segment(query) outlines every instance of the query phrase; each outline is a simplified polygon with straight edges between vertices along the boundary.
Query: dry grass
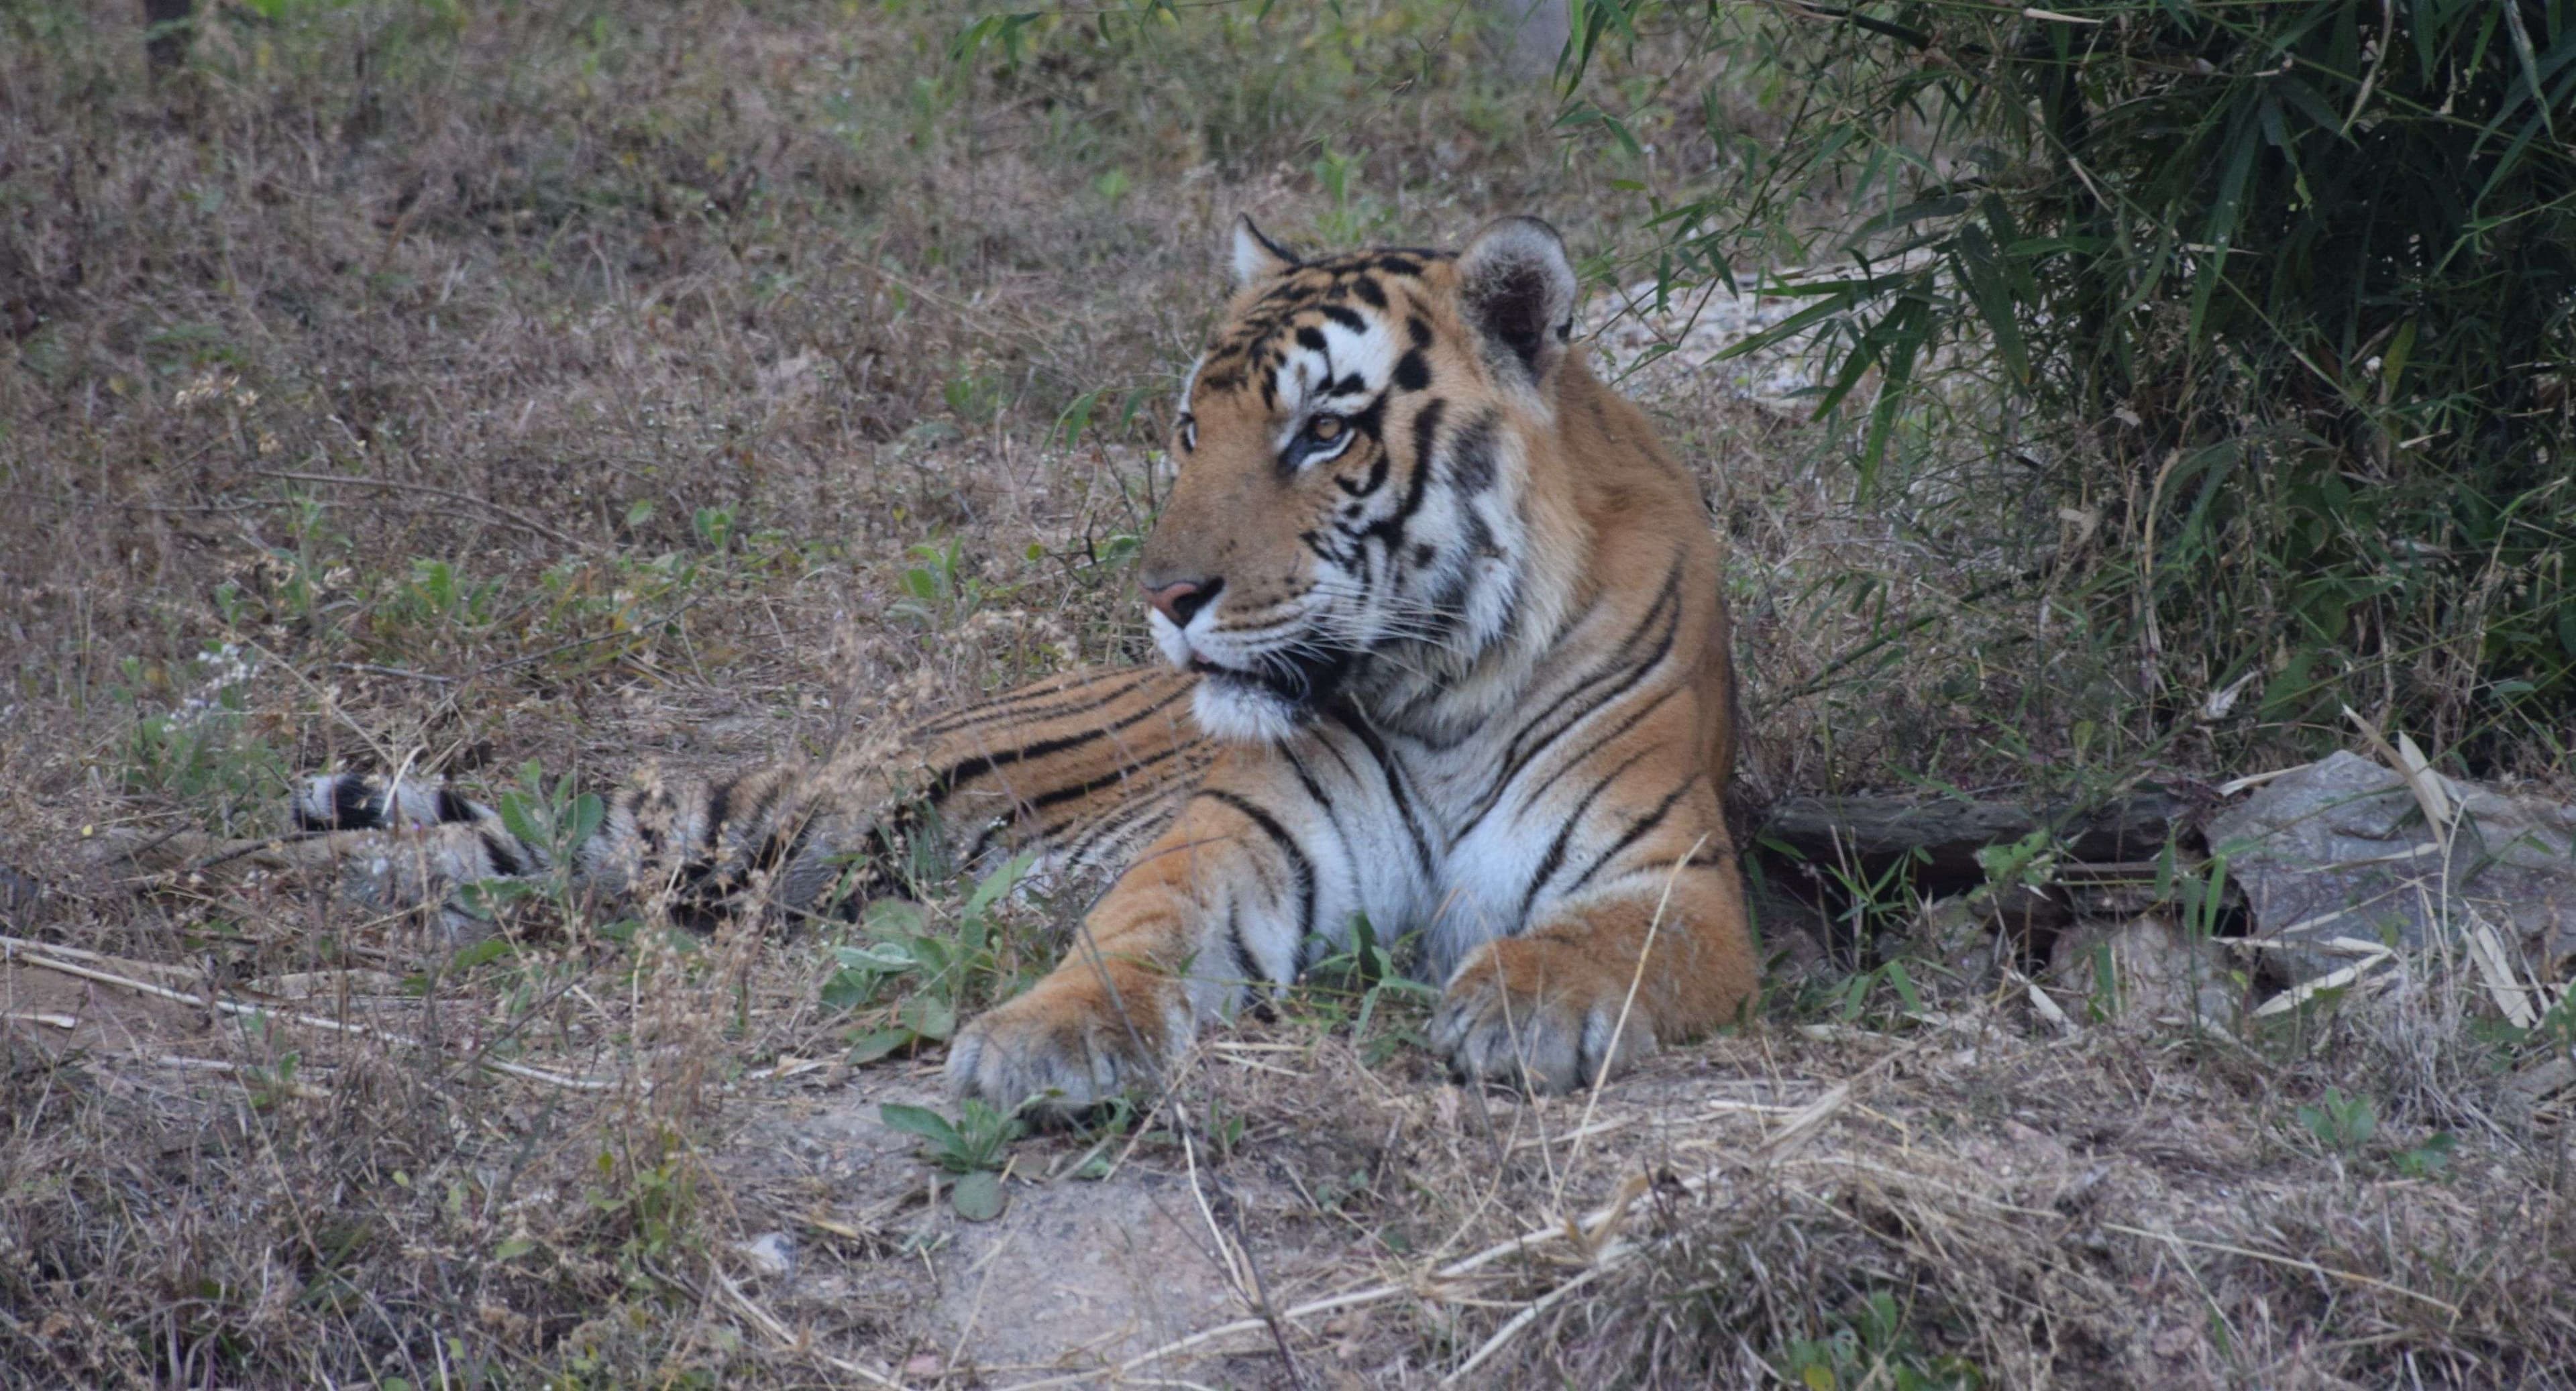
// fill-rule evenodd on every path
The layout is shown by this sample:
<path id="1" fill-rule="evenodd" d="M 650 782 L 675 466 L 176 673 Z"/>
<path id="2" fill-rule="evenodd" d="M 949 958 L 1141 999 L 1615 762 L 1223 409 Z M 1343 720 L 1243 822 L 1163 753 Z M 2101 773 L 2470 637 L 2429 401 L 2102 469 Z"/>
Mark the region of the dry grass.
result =
<path id="1" fill-rule="evenodd" d="M 1005 1383 L 1110 1366 L 1255 1312 L 1392 1289 L 1134 1368 L 1231 1384 L 1434 1384 L 1493 1344 L 1471 1382 L 1754 1383 L 1820 1365 L 1842 1385 L 2550 1382 L 2573 1354 L 2563 1135 L 2500 1080 L 2514 1057 L 2445 980 L 2239 1046 L 2156 1025 L 2056 1029 L 1918 970 L 1933 1022 L 1786 965 L 1762 1027 L 1662 1059 L 1600 1097 L 1526 1102 L 1451 1089 L 1404 1035 L 1413 1007 L 1320 991 L 1207 1051 L 1166 1104 L 1112 1135 L 1037 1135 L 1010 1148 L 1014 1218 L 961 1227 L 878 1102 L 940 1103 L 926 1060 L 843 1061 L 902 1001 L 824 1008 L 837 940 L 736 927 L 703 939 L 578 900 L 523 904 L 496 947 L 454 951 L 413 920 L 358 921 L 298 884 L 127 886 L 83 869 L 83 839 L 119 826 L 266 829 L 295 770 L 405 764 L 503 788 L 526 760 L 605 778 L 645 756 L 694 765 L 793 755 L 1064 663 L 1138 653 L 1122 560 L 1153 515 L 1163 403 L 1216 303 L 1208 247 L 1238 207 L 1301 239 L 1453 239 L 1493 212 L 1536 209 L 1600 249 L 1632 244 L 1626 178 L 1662 187 L 1693 155 L 1679 127 L 1642 160 L 1550 133 L 1542 103 L 1485 85 L 1454 7 L 1393 0 L 1258 18 L 1227 7 L 955 68 L 956 22 L 929 6 L 448 7 L 285 3 L 210 12 L 184 68 L 153 76 L 126 17 L 29 4 L 0 16 L 0 487 L 19 524 L 0 532 L 0 865 L 11 952 L 0 986 L 0 1365 L 39 1385 Z M 2117 728 L 2118 683 L 2017 576 L 2056 518 L 1958 522 L 1974 469 L 1858 504 L 1822 430 L 1669 370 L 1635 383 L 1704 474 L 1728 538 L 1759 723 L 1747 787 L 2115 786 L 2146 771 Z M 1098 1282 L 1096 1310 L 1011 1283 L 1053 1277 L 1039 1217 L 1125 1251 L 1178 1294 L 1167 1308 Z M 1002 956 L 958 1001 L 968 1007 L 1043 956 L 1054 905 L 1009 909 Z M 2297 1117 L 2330 1086 L 2374 1099 L 2376 1136 L 2330 1144 Z M 1608 1203 L 1615 1222 L 1442 1280 L 1443 1265 Z M 1781 1117 L 1834 1095 L 1793 1143 L 1773 1143 Z M 2437 1130 L 2458 1137 L 2439 1173 L 2412 1159 Z"/>

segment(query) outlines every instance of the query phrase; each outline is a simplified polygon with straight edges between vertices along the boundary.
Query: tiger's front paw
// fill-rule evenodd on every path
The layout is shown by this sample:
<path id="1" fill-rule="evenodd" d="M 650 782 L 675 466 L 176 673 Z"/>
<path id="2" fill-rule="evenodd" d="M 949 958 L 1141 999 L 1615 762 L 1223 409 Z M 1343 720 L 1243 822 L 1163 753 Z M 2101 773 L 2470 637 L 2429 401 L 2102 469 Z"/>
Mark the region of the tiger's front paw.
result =
<path id="1" fill-rule="evenodd" d="M 1063 1113 L 1078 1112 L 1156 1078 L 1189 1039 L 1190 1015 L 1175 982 L 1113 962 L 1104 968 L 1070 964 L 1018 997 L 996 1007 L 970 1022 L 950 1045 L 945 1074 L 956 1092 L 1006 1111 L 1036 1097 L 1041 1109 Z"/>
<path id="2" fill-rule="evenodd" d="M 1620 1016 L 1629 991 L 1635 964 L 1588 959 L 1577 945 L 1547 938 L 1492 941 L 1472 952 L 1452 976 L 1430 1026 L 1429 1040 L 1464 1081 L 1498 1080 L 1541 1092 L 1561 1092 L 1588 1085 L 1604 1074 L 1604 1059 L 1613 1073 L 1654 1051 L 1656 1041 L 1642 998 L 1621 1027 Z"/>

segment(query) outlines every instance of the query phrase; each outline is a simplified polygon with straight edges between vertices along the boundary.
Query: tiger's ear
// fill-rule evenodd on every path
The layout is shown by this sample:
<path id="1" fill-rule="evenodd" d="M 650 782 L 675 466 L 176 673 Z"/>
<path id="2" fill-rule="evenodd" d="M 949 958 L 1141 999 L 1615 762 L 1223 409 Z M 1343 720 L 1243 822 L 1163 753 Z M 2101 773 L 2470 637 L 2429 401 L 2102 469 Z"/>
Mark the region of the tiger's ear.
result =
<path id="1" fill-rule="evenodd" d="M 1476 234 L 1457 262 L 1461 307 L 1465 318 L 1484 335 L 1489 360 L 1499 369 L 1515 364 L 1535 384 L 1543 380 L 1568 343 L 1578 282 L 1558 233 L 1548 223 L 1532 217 L 1512 217 L 1490 223 Z"/>
<path id="2" fill-rule="evenodd" d="M 1248 214 L 1239 216 L 1234 223 L 1230 244 L 1230 258 L 1236 289 L 1242 289 L 1272 279 L 1296 267 L 1300 263 L 1261 233 Z"/>

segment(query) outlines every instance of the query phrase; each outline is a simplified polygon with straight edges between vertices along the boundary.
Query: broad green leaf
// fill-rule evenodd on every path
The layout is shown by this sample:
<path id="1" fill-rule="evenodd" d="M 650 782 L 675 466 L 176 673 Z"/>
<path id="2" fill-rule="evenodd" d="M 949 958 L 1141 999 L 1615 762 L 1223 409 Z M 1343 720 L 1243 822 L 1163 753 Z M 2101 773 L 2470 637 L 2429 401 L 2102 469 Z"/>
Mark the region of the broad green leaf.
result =
<path id="1" fill-rule="evenodd" d="M 926 918 L 920 904 L 900 899 L 883 899 L 869 904 L 864 914 L 863 925 L 872 937 L 896 934 L 917 935 L 926 931 Z"/>
<path id="2" fill-rule="evenodd" d="M 898 941 L 884 941 L 861 946 L 839 946 L 831 949 L 840 967 L 890 974 L 911 971 L 919 964 L 911 946 Z"/>
<path id="3" fill-rule="evenodd" d="M 851 1066 L 862 1066 L 882 1059 L 916 1041 L 917 1035 L 911 1029 L 896 1027 L 876 1030 L 861 1036 L 850 1047 L 845 1059 Z"/>
<path id="4" fill-rule="evenodd" d="M 880 1105 L 880 1118 L 888 1127 L 924 1138 L 943 1151 L 956 1151 L 960 1146 L 958 1133 L 950 1121 L 926 1107 L 894 1103 L 885 1103 Z"/>
<path id="5" fill-rule="evenodd" d="M 978 1170 L 958 1176 L 951 1188 L 951 1202 L 960 1217 L 973 1222 L 989 1221 L 1001 1215 L 1006 1205 L 1006 1194 L 999 1174 L 988 1170 Z"/>

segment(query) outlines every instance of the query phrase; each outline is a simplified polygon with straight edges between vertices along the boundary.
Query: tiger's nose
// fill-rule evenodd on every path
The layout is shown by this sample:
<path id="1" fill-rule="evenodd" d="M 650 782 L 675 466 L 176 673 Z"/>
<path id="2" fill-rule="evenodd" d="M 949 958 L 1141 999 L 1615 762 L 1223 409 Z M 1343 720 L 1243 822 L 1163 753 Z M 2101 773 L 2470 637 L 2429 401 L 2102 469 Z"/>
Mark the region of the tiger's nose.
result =
<path id="1" fill-rule="evenodd" d="M 1196 581 L 1181 581 L 1159 586 L 1143 585 L 1143 592 L 1151 605 L 1178 626 L 1185 627 L 1193 616 L 1215 598 L 1222 588 L 1222 578 L 1210 578 Z"/>

